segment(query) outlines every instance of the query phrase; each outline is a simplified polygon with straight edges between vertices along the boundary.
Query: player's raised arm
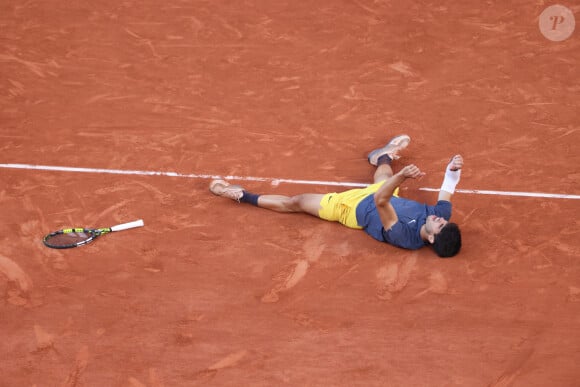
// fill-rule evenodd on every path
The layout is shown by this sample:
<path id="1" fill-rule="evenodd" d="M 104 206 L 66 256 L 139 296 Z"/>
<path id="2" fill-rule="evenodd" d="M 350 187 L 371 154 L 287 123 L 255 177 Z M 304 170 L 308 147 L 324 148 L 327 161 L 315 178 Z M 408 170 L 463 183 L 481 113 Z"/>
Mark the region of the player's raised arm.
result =
<path id="1" fill-rule="evenodd" d="M 460 179 L 461 173 L 464 163 L 463 159 L 461 155 L 455 155 L 448 164 L 446 168 L 445 175 L 439 194 L 438 200 L 451 201 L 451 198 Z"/>
<path id="2" fill-rule="evenodd" d="M 390 200 L 396 188 L 400 186 L 407 178 L 417 178 L 425 175 L 416 165 L 408 165 L 388 179 L 385 182 L 374 195 L 375 204 L 385 231 L 386 230 L 390 229 L 398 220 L 397 214 L 390 202 Z"/>

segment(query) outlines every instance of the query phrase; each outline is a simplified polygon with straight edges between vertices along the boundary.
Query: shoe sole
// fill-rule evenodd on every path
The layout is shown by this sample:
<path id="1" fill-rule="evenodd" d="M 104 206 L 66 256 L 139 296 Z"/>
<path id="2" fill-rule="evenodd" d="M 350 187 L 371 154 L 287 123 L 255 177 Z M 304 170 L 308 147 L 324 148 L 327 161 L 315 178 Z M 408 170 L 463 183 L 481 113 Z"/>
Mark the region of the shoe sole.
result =
<path id="1" fill-rule="evenodd" d="M 242 186 L 237 185 L 233 185 L 224 180 L 218 179 L 212 181 L 209 186 L 209 189 L 211 193 L 217 196 L 223 196 L 225 190 L 229 187 L 237 189 L 238 188 L 243 190 Z M 215 191 L 215 189 L 217 185 L 221 185 L 225 188 L 223 188 L 224 192 L 219 193 Z"/>
<path id="2" fill-rule="evenodd" d="M 217 184 L 222 185 L 225 187 L 226 187 L 230 184 L 225 181 L 226 180 L 221 180 L 217 179 L 219 180 L 214 180 L 210 182 L 209 189 L 211 193 L 217 196 L 220 196 L 220 194 L 215 192 L 215 188 Z"/>
<path id="3" fill-rule="evenodd" d="M 393 146 L 389 153 L 396 153 L 407 147 L 411 140 L 410 136 L 406 135 L 399 135 L 392 138 L 384 147 L 371 151 L 368 156 L 368 160 L 371 165 L 377 166 L 378 158 L 387 153 L 387 149 L 392 146 Z M 392 159 L 395 160 L 400 158 L 396 156 Z"/>

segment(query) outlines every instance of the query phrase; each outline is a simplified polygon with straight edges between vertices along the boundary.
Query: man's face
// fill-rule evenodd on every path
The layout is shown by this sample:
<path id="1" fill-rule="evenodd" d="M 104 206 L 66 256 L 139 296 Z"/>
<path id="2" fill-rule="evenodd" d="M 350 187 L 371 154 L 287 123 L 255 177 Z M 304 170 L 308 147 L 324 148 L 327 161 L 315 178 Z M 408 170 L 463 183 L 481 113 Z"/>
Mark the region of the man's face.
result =
<path id="1" fill-rule="evenodd" d="M 429 234 L 434 236 L 441 232 L 442 228 L 449 223 L 448 222 L 448 221 L 441 217 L 438 217 L 434 215 L 430 215 L 429 217 L 428 215 L 425 225 L 425 231 Z"/>

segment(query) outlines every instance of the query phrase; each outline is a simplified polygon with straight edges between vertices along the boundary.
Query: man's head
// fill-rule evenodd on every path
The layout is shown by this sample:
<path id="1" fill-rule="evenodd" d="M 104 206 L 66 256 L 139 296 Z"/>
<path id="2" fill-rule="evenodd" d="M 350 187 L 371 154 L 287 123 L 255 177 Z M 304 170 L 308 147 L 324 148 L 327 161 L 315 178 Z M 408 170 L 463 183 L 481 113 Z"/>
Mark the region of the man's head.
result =
<path id="1" fill-rule="evenodd" d="M 460 251 L 462 242 L 461 241 L 461 234 L 458 225 L 454 223 L 451 223 L 440 217 L 432 215 L 427 218 L 425 225 L 425 231 L 429 240 L 438 256 L 442 258 L 446 258 L 455 256 Z"/>

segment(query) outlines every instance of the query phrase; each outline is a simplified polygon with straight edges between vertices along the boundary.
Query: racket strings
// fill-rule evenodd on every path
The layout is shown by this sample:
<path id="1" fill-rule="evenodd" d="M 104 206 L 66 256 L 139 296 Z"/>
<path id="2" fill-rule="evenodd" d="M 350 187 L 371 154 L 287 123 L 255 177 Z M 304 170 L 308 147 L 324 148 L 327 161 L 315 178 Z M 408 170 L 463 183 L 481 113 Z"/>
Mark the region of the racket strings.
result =
<path id="1" fill-rule="evenodd" d="M 83 231 L 77 232 L 57 233 L 49 235 L 45 240 L 45 243 L 51 246 L 66 246 L 73 245 L 89 240 L 95 236 L 95 233 L 89 230 L 85 230 Z"/>

